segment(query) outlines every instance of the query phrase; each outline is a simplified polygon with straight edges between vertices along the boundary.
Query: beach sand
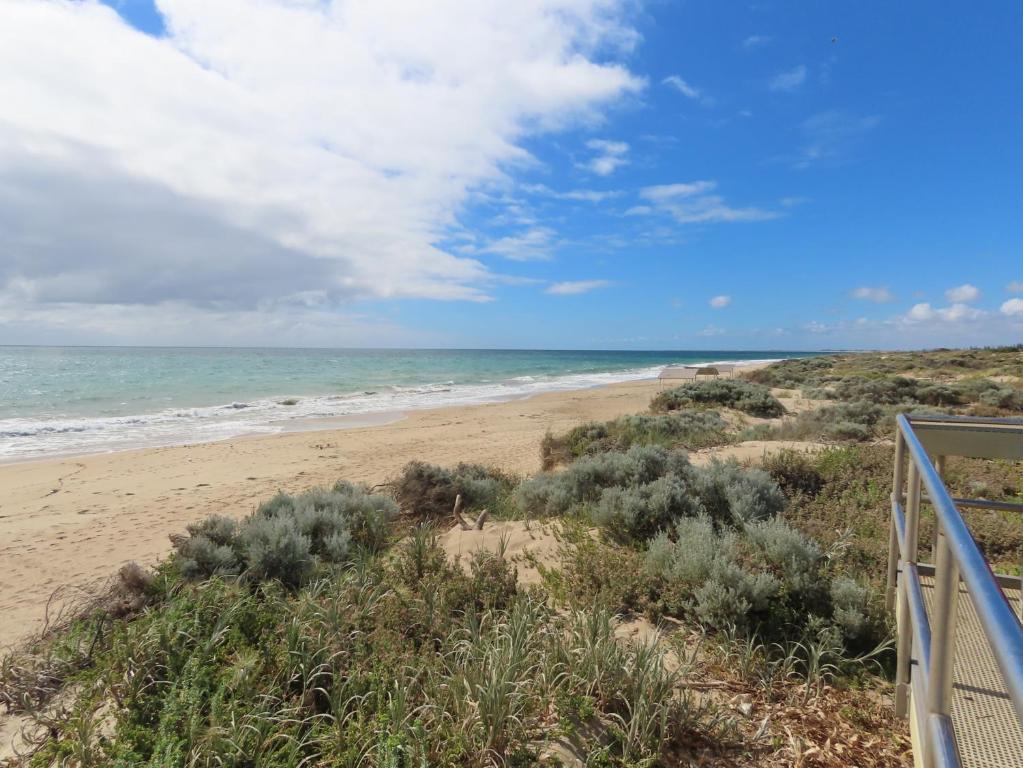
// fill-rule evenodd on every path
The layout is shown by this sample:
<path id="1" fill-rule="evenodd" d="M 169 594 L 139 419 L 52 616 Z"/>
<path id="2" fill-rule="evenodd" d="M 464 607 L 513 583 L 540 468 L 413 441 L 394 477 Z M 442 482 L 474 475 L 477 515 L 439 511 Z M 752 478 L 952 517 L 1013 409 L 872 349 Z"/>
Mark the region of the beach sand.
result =
<path id="1" fill-rule="evenodd" d="M 540 394 L 526 400 L 413 412 L 392 424 L 297 432 L 186 446 L 156 448 L 0 465 L 0 649 L 41 627 L 48 598 L 58 588 L 94 582 L 110 576 L 125 562 L 155 563 L 170 550 L 169 534 L 182 532 L 186 524 L 214 513 L 242 517 L 278 490 L 298 491 L 344 478 L 373 484 L 388 481 L 412 458 L 445 465 L 468 461 L 494 465 L 521 474 L 539 470 L 539 443 L 546 431 L 560 432 L 587 420 L 602 420 L 645 410 L 658 388 L 657 381 L 641 381 L 584 390 Z"/>

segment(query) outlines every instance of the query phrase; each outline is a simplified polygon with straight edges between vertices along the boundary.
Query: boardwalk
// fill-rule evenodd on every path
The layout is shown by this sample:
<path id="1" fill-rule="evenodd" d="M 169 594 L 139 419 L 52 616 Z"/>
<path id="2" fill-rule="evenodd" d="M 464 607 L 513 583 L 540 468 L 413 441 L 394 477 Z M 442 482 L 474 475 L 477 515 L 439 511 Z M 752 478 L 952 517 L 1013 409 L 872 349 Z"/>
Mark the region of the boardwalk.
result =
<path id="1" fill-rule="evenodd" d="M 982 629 L 977 614 L 964 586 L 960 584 L 959 589 L 953 697 L 951 715 L 963 764 L 969 768 L 1008 768 L 1023 765 L 1023 729 L 1017 717 L 1003 680 Z M 933 617 L 933 578 L 924 576 L 920 580 L 929 618 Z M 1019 612 L 1020 589 L 1005 589 L 1006 595 Z"/>

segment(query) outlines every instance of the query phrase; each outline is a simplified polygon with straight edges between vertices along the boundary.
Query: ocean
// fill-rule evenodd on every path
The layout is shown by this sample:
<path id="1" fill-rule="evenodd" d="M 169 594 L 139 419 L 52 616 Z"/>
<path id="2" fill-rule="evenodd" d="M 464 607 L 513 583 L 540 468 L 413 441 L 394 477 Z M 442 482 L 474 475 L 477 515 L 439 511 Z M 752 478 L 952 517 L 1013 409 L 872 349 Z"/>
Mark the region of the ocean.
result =
<path id="1" fill-rule="evenodd" d="M 239 435 L 269 433 L 307 428 L 318 419 L 358 418 L 433 407 L 504 401 L 547 391 L 575 389 L 654 377 L 665 364 L 760 360 L 807 356 L 812 353 L 784 351 L 539 351 L 517 350 L 404 350 L 86 347 L 0 347 L 0 461 L 213 441 Z"/>

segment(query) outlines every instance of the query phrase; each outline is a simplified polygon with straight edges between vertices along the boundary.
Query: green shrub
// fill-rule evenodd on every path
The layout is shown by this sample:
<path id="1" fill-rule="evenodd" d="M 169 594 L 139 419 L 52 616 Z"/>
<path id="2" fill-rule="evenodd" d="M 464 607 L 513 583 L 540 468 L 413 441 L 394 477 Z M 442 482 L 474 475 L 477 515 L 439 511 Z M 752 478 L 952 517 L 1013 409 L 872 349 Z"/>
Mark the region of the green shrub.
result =
<path id="1" fill-rule="evenodd" d="M 777 638 L 799 639 L 822 618 L 851 641 L 878 639 L 885 629 L 869 617 L 868 593 L 847 580 L 834 579 L 819 544 L 777 517 L 734 529 L 722 528 L 707 516 L 682 518 L 648 543 L 643 566 L 650 580 L 654 607 L 677 618 L 691 618 L 714 630 L 731 628 Z"/>
<path id="2" fill-rule="evenodd" d="M 779 513 L 785 506 L 785 498 L 777 484 L 768 473 L 762 470 L 742 468 L 735 460 L 722 461 L 715 458 L 705 467 L 700 469 L 696 476 L 697 493 L 707 514 L 716 521 L 728 524 L 740 524 L 769 518 Z"/>
<path id="3" fill-rule="evenodd" d="M 778 417 L 785 413 L 784 407 L 770 392 L 768 388 L 759 384 L 739 379 L 716 379 L 684 384 L 678 387 L 659 393 L 651 403 L 651 409 L 656 412 L 674 411 L 698 405 L 717 405 L 731 408 L 759 417 Z"/>
<path id="4" fill-rule="evenodd" d="M 890 405 L 915 402 L 919 384 L 917 380 L 901 376 L 878 378 L 868 378 L 861 376 L 849 376 L 836 383 L 833 388 L 834 399 L 849 401 L 868 401 L 875 404 L 886 404 Z"/>
<path id="5" fill-rule="evenodd" d="M 839 627 L 847 640 L 854 641 L 859 639 L 869 630 L 870 618 L 870 592 L 868 588 L 861 585 L 853 579 L 846 577 L 839 577 L 832 582 L 830 590 L 835 624 Z"/>
<path id="6" fill-rule="evenodd" d="M 543 468 L 547 470 L 585 455 L 609 451 L 624 451 L 635 445 L 658 445 L 668 448 L 681 448 L 692 450 L 728 443 L 729 439 L 727 424 L 716 411 L 691 409 L 661 414 L 638 414 L 625 416 L 610 422 L 584 424 L 560 436 L 546 435 L 541 444 L 541 460 Z"/>
<path id="7" fill-rule="evenodd" d="M 303 583 L 313 567 L 310 537 L 301 533 L 294 517 L 282 516 L 268 518 L 252 518 L 240 529 L 239 544 L 246 566 L 245 576 L 255 582 L 276 580 L 290 587 L 296 587 Z"/>
<path id="8" fill-rule="evenodd" d="M 464 508 L 468 510 L 486 507 L 493 508 L 503 496 L 510 492 L 512 481 L 509 476 L 497 470 L 471 463 L 459 463 L 453 470 L 414 460 L 406 465 L 401 475 L 393 485 L 395 499 L 406 513 L 417 519 L 436 519 L 450 516 L 457 496 L 461 495 Z"/>
<path id="9" fill-rule="evenodd" d="M 621 541 L 640 540 L 649 538 L 678 518 L 696 515 L 704 508 L 689 478 L 670 474 L 643 485 L 607 488 L 603 491 L 598 502 L 591 510 L 592 521 L 606 530 L 612 537 Z"/>
<path id="10" fill-rule="evenodd" d="M 516 491 L 516 500 L 525 513 L 537 516 L 558 516 L 570 513 L 583 513 L 619 540 L 639 540 L 647 538 L 679 517 L 706 514 L 722 525 L 734 525 L 775 516 L 783 507 L 786 500 L 774 480 L 763 470 L 741 468 L 737 462 L 712 460 L 708 467 L 698 468 L 690 464 L 685 454 L 649 446 L 635 446 L 624 453 L 610 452 L 579 458 L 560 473 L 542 473 L 524 481 Z"/>
<path id="11" fill-rule="evenodd" d="M 519 507 L 528 514 L 538 516 L 560 516 L 584 503 L 596 502 L 605 488 L 642 485 L 669 474 L 685 476 L 693 470 L 683 452 L 671 452 L 656 446 L 634 446 L 627 451 L 603 453 L 578 459 L 560 473 L 542 473 L 524 481 L 518 486 L 515 495 Z"/>
<path id="12" fill-rule="evenodd" d="M 768 572 L 752 573 L 739 564 L 739 548 L 735 532 L 717 530 L 712 520 L 702 517 L 678 520 L 671 536 L 663 532 L 649 544 L 645 568 L 659 584 L 662 609 L 679 617 L 690 615 L 708 627 L 720 629 L 731 627 L 749 628 L 756 615 L 764 613 L 780 589 L 780 582 Z"/>
<path id="13" fill-rule="evenodd" d="M 316 563 L 343 563 L 351 558 L 356 548 L 374 553 L 386 545 L 390 523 L 397 514 L 396 504 L 390 497 L 373 493 L 343 480 L 330 489 L 316 488 L 296 496 L 280 493 L 258 507 L 254 514 L 239 523 L 224 517 L 214 516 L 188 527 L 188 536 L 173 538 L 179 571 L 187 579 L 205 579 L 213 576 L 245 574 L 252 581 L 277 580 L 291 587 L 299 586 L 312 572 Z"/>
<path id="14" fill-rule="evenodd" d="M 179 556 L 179 565 L 186 578 L 195 579 L 203 579 L 218 575 L 236 575 L 241 567 L 235 547 L 238 524 L 234 520 L 218 515 L 214 515 L 202 521 L 187 526 L 188 536 L 172 539 Z"/>
<path id="15" fill-rule="evenodd" d="M 778 484 L 783 493 L 790 498 L 798 494 L 814 497 L 822 488 L 824 481 L 815 464 L 813 457 L 806 452 L 789 449 L 768 453 L 763 460 L 762 467 Z"/>

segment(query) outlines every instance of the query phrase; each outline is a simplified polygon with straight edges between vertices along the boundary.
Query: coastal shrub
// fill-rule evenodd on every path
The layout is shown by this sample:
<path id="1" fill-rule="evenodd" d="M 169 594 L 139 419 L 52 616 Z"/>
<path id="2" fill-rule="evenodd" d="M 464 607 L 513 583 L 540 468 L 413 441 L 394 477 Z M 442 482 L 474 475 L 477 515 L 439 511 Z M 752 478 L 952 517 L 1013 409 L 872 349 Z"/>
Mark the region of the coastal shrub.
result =
<path id="1" fill-rule="evenodd" d="M 255 582 L 275 580 L 295 588 L 303 582 L 312 569 L 311 539 L 300 531 L 295 518 L 286 516 L 279 516 L 271 518 L 252 518 L 240 529 L 239 544 L 246 566 L 245 577 Z"/>
<path id="2" fill-rule="evenodd" d="M 892 430 L 894 409 L 880 406 L 863 400 L 823 406 L 811 411 L 805 411 L 779 424 L 758 425 L 744 431 L 741 436 L 746 439 L 865 441 Z"/>
<path id="3" fill-rule="evenodd" d="M 373 552 L 381 550 L 386 544 L 390 524 L 397 514 L 396 504 L 389 496 L 367 492 L 364 488 L 343 481 L 330 488 L 316 488 L 294 496 L 282 492 L 260 505 L 251 516 L 240 522 L 217 515 L 187 527 L 188 536 L 172 537 L 178 569 L 186 579 L 204 579 L 220 575 L 244 575 L 250 581 L 277 580 L 290 587 L 296 587 L 309 577 L 317 563 L 343 563 L 350 559 L 356 549 Z"/>
<path id="4" fill-rule="evenodd" d="M 625 452 L 608 452 L 580 458 L 560 473 L 541 473 L 522 482 L 514 494 L 520 509 L 531 515 L 546 517 L 562 515 L 584 503 L 597 501 L 605 488 L 642 485 L 669 474 L 684 476 L 693 471 L 684 452 L 671 451 L 655 446 L 634 446 Z"/>
<path id="5" fill-rule="evenodd" d="M 1012 387 L 1002 386 L 995 390 L 989 390 L 981 395 L 978 402 L 983 405 L 994 407 L 1005 410 L 1016 412 L 1023 411 L 1023 390 L 1017 389 Z"/>
<path id="6" fill-rule="evenodd" d="M 868 401 L 872 403 L 890 405 L 915 402 L 919 384 L 916 379 L 900 376 L 895 376 L 880 378 L 868 378 L 860 376 L 845 377 L 832 387 L 833 398 L 846 401 Z"/>
<path id="7" fill-rule="evenodd" d="M 744 529 L 745 536 L 771 570 L 782 578 L 784 583 L 802 595 L 812 589 L 822 555 L 819 545 L 781 519 L 776 518 L 748 525 Z"/>
<path id="8" fill-rule="evenodd" d="M 650 540 L 644 556 L 644 570 L 649 579 L 655 610 L 683 619 L 690 618 L 711 629 L 731 629 L 778 639 L 799 639 L 822 622 L 841 636 L 850 648 L 877 641 L 886 634 L 883 620 L 878 621 L 870 604 L 870 591 L 849 578 L 833 574 L 819 544 L 778 517 L 735 528 L 723 528 L 706 516 L 682 518 Z"/>
<path id="9" fill-rule="evenodd" d="M 235 545 L 238 524 L 232 519 L 217 515 L 213 515 L 200 522 L 189 524 L 186 528 L 188 537 L 171 537 L 179 556 L 179 566 L 186 578 L 197 579 L 209 578 L 215 575 L 236 575 L 240 568 L 239 558 Z"/>
<path id="10" fill-rule="evenodd" d="M 742 468 L 737 462 L 713 460 L 706 468 L 692 466 L 684 453 L 653 446 L 635 446 L 624 453 L 610 452 L 578 459 L 561 472 L 540 474 L 524 481 L 516 491 L 516 500 L 523 512 L 537 516 L 558 516 L 572 513 L 584 515 L 618 541 L 640 541 L 650 537 L 681 517 L 707 515 L 719 525 L 732 526 L 773 517 L 784 507 L 785 498 L 773 479 L 763 470 Z"/>
<path id="11" fill-rule="evenodd" d="M 650 537 L 678 518 L 696 515 L 704 508 L 693 487 L 690 476 L 668 475 L 646 484 L 623 487 L 613 487 L 605 489 L 591 512 L 591 520 L 603 528 L 613 537 L 621 541 L 642 540 Z"/>
<path id="12" fill-rule="evenodd" d="M 785 410 L 780 401 L 771 394 L 768 388 L 756 383 L 740 379 L 715 379 L 684 384 L 657 394 L 651 404 L 651 410 L 658 412 L 674 411 L 695 406 L 714 405 L 736 409 L 754 416 L 771 418 L 783 415 Z"/>
<path id="13" fill-rule="evenodd" d="M 943 384 L 931 384 L 919 388 L 916 394 L 916 398 L 917 402 L 927 405 L 932 405 L 941 407 L 945 407 L 957 405 L 962 402 L 961 392 L 951 386 Z"/>
<path id="14" fill-rule="evenodd" d="M 720 531 L 709 517 L 697 517 L 677 521 L 671 534 L 662 531 L 648 546 L 645 565 L 661 595 L 660 608 L 670 615 L 694 618 L 706 626 L 719 629 L 734 627 L 748 628 L 757 615 L 764 613 L 781 588 L 778 580 L 767 572 L 753 573 L 739 563 L 740 549 L 736 533 L 730 530 Z"/>
<path id="15" fill-rule="evenodd" d="M 541 444 L 541 461 L 544 469 L 548 470 L 584 455 L 608 451 L 624 451 L 634 445 L 658 445 L 668 448 L 681 448 L 692 450 L 728 443 L 729 439 L 727 424 L 717 411 L 689 409 L 660 414 L 637 414 L 625 416 L 609 422 L 584 424 L 560 436 L 546 435 Z"/>
<path id="16" fill-rule="evenodd" d="M 696 489 L 705 512 L 713 519 L 721 523 L 740 524 L 769 518 L 779 513 L 785 507 L 785 498 L 777 484 L 769 474 L 761 469 L 741 467 L 734 459 L 724 461 L 714 458 L 707 466 L 700 469 L 696 475 Z"/>
<path id="17" fill-rule="evenodd" d="M 751 381 L 771 387 L 790 389 L 800 389 L 809 382 L 816 381 L 831 372 L 835 365 L 835 357 L 809 357 L 784 360 L 750 372 L 745 375 Z"/>
<path id="18" fill-rule="evenodd" d="M 841 630 L 845 638 L 850 641 L 854 641 L 860 638 L 869 631 L 870 617 L 870 590 L 853 579 L 848 577 L 838 577 L 831 583 L 830 592 L 833 609 L 834 622 Z"/>
<path id="19" fill-rule="evenodd" d="M 401 508 L 408 514 L 417 519 L 432 519 L 450 516 L 457 496 L 461 495 L 464 510 L 488 508 L 493 512 L 503 497 L 508 495 L 513 485 L 512 479 L 503 472 L 477 464 L 461 463 L 450 469 L 414 460 L 406 465 L 398 479 L 393 484 L 394 496 Z"/>
<path id="20" fill-rule="evenodd" d="M 805 452 L 792 449 L 786 449 L 766 454 L 761 466 L 775 481 L 784 494 L 790 498 L 797 495 L 815 496 L 822 488 L 824 481 L 811 455 Z"/>

